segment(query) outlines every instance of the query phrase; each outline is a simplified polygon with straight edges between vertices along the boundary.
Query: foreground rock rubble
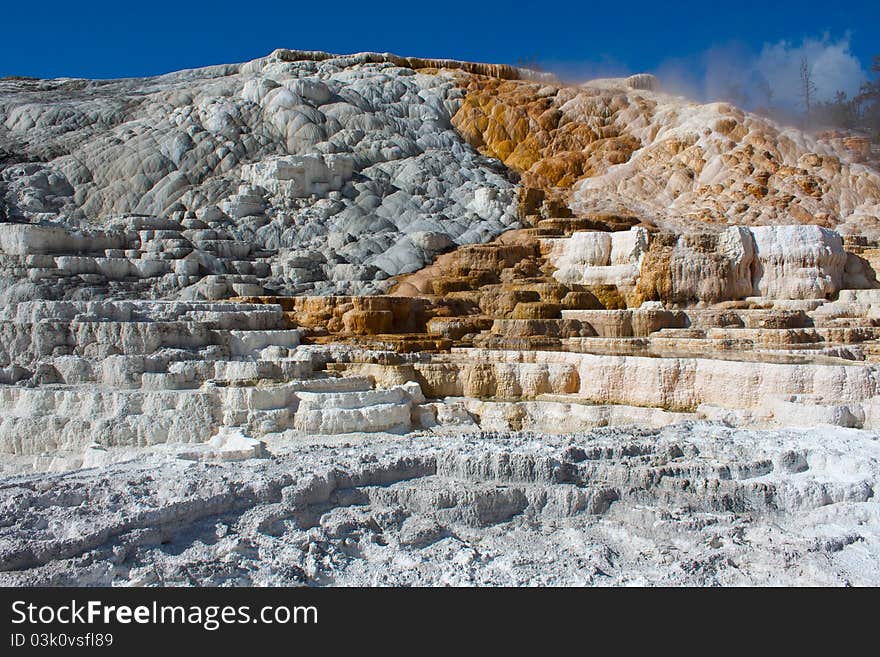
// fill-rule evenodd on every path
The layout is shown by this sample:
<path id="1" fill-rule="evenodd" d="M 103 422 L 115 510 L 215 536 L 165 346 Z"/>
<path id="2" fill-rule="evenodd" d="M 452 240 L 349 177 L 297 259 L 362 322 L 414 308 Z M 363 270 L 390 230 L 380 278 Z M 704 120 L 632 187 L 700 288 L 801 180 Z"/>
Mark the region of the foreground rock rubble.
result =
<path id="1" fill-rule="evenodd" d="M 751 585 L 877 585 L 880 515 L 872 493 L 877 487 L 880 443 L 863 432 L 845 429 L 754 431 L 697 423 L 659 429 L 615 428 L 562 436 L 531 433 L 462 433 L 439 440 L 430 435 L 372 437 L 361 434 L 327 444 L 268 439 L 271 456 L 226 463 L 159 455 L 142 456 L 105 468 L 93 468 L 47 477 L 24 476 L 5 479 L 1 558 L 6 567 L 0 582 L 13 585 L 121 584 L 126 585 L 615 585 L 624 584 Z"/>
<path id="2" fill-rule="evenodd" d="M 666 94 L 651 75 L 565 86 L 549 76 L 510 67 L 363 53 L 346 56 L 279 50 L 260 60 L 135 80 L 0 80 L 0 581 L 10 584 L 358 585 L 500 584 L 877 584 L 880 580 L 876 498 L 880 415 L 880 176 L 848 139 L 820 140 L 723 103 L 701 105 Z"/>

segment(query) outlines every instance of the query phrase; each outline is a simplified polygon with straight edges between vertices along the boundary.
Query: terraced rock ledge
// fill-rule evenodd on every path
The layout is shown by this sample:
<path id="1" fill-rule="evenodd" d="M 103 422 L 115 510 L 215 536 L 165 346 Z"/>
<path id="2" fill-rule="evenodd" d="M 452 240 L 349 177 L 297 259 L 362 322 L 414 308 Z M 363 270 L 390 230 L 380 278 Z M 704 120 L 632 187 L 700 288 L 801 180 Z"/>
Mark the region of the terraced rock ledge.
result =
<path id="1" fill-rule="evenodd" d="M 845 139 L 820 140 L 724 103 L 702 105 L 666 94 L 652 75 L 565 85 L 546 75 L 510 67 L 370 54 L 346 55 L 280 50 L 258 60 L 137 80 L 2 80 L 0 93 L 0 583 L 18 585 L 781 584 L 879 584 L 880 572 L 877 488 L 880 440 L 880 176 Z"/>

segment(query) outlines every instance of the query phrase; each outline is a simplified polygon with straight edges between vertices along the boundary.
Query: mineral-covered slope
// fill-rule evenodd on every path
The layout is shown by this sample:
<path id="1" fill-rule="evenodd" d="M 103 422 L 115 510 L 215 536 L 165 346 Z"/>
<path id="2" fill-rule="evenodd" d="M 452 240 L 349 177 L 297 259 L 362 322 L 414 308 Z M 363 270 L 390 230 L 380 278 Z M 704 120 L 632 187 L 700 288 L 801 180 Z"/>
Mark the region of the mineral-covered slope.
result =
<path id="1" fill-rule="evenodd" d="M 64 227 L 104 228 L 114 236 L 72 250 L 96 252 L 117 262 L 60 269 L 70 275 L 97 274 L 114 281 L 124 277 L 155 278 L 168 273 L 187 279 L 154 281 L 153 295 L 174 294 L 199 275 L 252 275 L 246 282 L 278 293 L 321 292 L 374 292 L 384 289 L 389 276 L 418 269 L 444 248 L 494 237 L 516 223 L 515 190 L 504 169 L 481 157 L 454 132 L 450 123 L 464 93 L 454 79 L 428 68 L 417 72 L 394 57 L 367 56 L 342 58 L 278 51 L 270 57 L 245 64 L 187 71 L 144 80 L 94 81 L 0 81 L 0 207 L 7 220 L 49 221 Z M 72 291 L 39 289 L 32 296 L 71 295 Z"/>
<path id="2" fill-rule="evenodd" d="M 598 80 L 579 87 L 540 82 L 471 76 L 467 80 L 468 94 L 452 122 L 471 144 L 521 173 L 524 185 L 554 192 L 572 190 L 562 196 L 577 214 L 606 213 L 636 215 L 644 221 L 694 230 L 693 222 L 747 225 L 813 223 L 877 237 L 880 217 L 880 179 L 876 171 L 852 162 L 856 157 L 841 144 L 822 143 L 798 130 L 788 129 L 724 103 L 700 104 L 654 91 L 658 83 L 650 76 L 634 76 L 625 80 Z"/>
<path id="3" fill-rule="evenodd" d="M 256 61 L 134 80 L 1 80 L 0 85 L 0 558 L 4 582 L 15 584 L 134 583 L 230 584 L 643 583 L 876 583 L 880 581 L 876 489 L 880 394 L 880 177 L 840 140 L 820 141 L 725 104 L 702 105 L 665 94 L 651 75 L 568 86 L 544 75 L 509 67 L 366 53 L 348 56 L 281 50 Z"/>

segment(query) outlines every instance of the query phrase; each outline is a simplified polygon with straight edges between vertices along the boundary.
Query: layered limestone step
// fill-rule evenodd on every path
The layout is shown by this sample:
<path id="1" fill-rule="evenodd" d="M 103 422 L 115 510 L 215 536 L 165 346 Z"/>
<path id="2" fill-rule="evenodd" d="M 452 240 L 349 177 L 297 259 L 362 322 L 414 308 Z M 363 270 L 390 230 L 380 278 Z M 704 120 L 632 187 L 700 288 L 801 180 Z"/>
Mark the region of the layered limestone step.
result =
<path id="1" fill-rule="evenodd" d="M 639 338 L 569 338 L 561 340 L 557 350 L 588 354 L 630 356 L 642 356 L 656 358 L 682 358 L 697 357 L 708 359 L 791 364 L 829 364 L 850 365 L 854 361 L 869 360 L 868 355 L 873 352 L 870 348 L 878 343 L 870 342 L 856 344 L 812 343 L 778 345 L 771 340 L 768 346 L 747 340 L 727 339 L 706 339 L 704 330 L 696 329 L 664 330 L 647 337 Z"/>
<path id="2" fill-rule="evenodd" d="M 835 321 L 844 320 L 848 323 L 860 321 L 869 323 L 873 325 L 880 323 L 880 290 L 842 290 L 836 301 L 824 304 L 809 314 L 818 325 Z"/>
<path id="3" fill-rule="evenodd" d="M 286 330 L 262 332 L 248 340 L 210 329 L 199 323 L 97 323 L 58 325 L 47 323 L 32 326 L 0 323 L 0 335 L 5 340 L 0 350 L 0 362 L 33 370 L 39 367 L 39 363 L 65 357 L 84 358 L 93 362 L 92 368 L 105 359 L 120 355 L 135 357 L 154 355 L 160 357 L 171 352 L 170 360 L 186 360 L 179 352 L 190 353 L 190 359 L 214 360 L 236 358 L 261 358 L 264 353 L 274 359 L 282 359 L 291 353 L 298 339 L 297 334 Z"/>
<path id="4" fill-rule="evenodd" d="M 870 327 L 810 328 L 788 329 L 781 328 L 765 329 L 738 329 L 712 328 L 705 331 L 706 339 L 728 341 L 733 340 L 759 346 L 784 346 L 807 345 L 821 343 L 850 344 L 880 339 L 880 327 Z"/>
<path id="5" fill-rule="evenodd" d="M 719 232 L 684 234 L 661 233 L 653 235 L 639 226 L 628 231 L 612 233 L 597 231 L 576 232 L 567 238 L 541 240 L 542 251 L 556 270 L 553 275 L 560 283 L 613 286 L 637 305 L 643 300 L 658 300 L 665 303 L 717 302 L 744 298 L 755 295 L 777 299 L 823 299 L 832 297 L 843 288 L 877 288 L 876 276 L 868 263 L 845 250 L 841 236 L 834 231 L 817 226 L 778 225 L 774 226 L 731 227 Z"/>
<path id="6" fill-rule="evenodd" d="M 876 321 L 869 303 L 877 294 L 843 294 L 840 301 L 829 302 L 844 286 L 877 287 L 870 266 L 845 249 L 839 234 L 816 226 L 778 226 L 738 227 L 685 234 L 658 232 L 634 221 L 623 231 L 577 229 L 582 218 L 569 215 L 537 222 L 543 229 L 570 233 L 567 237 L 543 238 L 533 229 L 514 231 L 489 244 L 459 249 L 438 258 L 432 266 L 402 279 L 394 294 L 428 296 L 435 305 L 425 330 L 462 346 L 532 351 L 568 349 L 615 353 L 614 343 L 601 344 L 596 338 L 612 340 L 653 336 L 647 343 L 620 342 L 622 354 L 674 355 L 698 351 L 696 344 L 674 345 L 679 338 L 702 339 L 707 356 L 715 353 L 725 358 L 737 351 L 772 353 L 772 359 L 784 358 L 786 350 L 799 350 L 799 360 L 814 353 L 820 363 L 835 348 L 874 342 Z M 839 353 L 845 358 L 861 358 L 858 348 Z M 516 252 L 519 262 L 508 262 Z"/>
<path id="7" fill-rule="evenodd" d="M 175 453 L 177 458 L 189 460 L 214 462 L 239 461 L 267 456 L 265 445 L 261 442 L 247 435 L 239 429 L 232 429 L 228 427 L 222 427 L 208 442 L 203 444 L 181 449 Z M 91 465 L 89 457 L 92 450 L 88 450 L 84 459 L 83 468 Z"/>
<path id="8" fill-rule="evenodd" d="M 123 249 L 126 242 L 125 235 L 102 231 L 71 232 L 60 226 L 54 225 L 24 224 L 0 223 L 0 250 L 5 254 L 23 256 L 31 254 L 103 252 L 107 249 Z"/>
<path id="9" fill-rule="evenodd" d="M 475 315 L 476 316 L 448 317 L 435 317 L 429 320 L 426 325 L 427 334 L 438 336 L 452 340 L 459 340 L 468 335 L 475 335 L 487 329 L 492 329 L 496 321 L 492 317 Z"/>
<path id="10" fill-rule="evenodd" d="M 101 385 L 151 389 L 183 389 L 196 388 L 208 381 L 223 384 L 246 381 L 284 380 L 312 375 L 313 363 L 282 347 L 267 347 L 256 356 L 238 360 L 227 360 L 214 349 L 198 352 L 175 349 L 168 349 L 145 355 L 109 355 L 103 358 L 67 355 L 44 358 L 37 364 L 34 375 L 43 384 L 76 384 L 95 383 Z M 29 370 L 12 366 L 1 370 L 7 373 L 6 383 L 16 383 L 28 377 Z M 13 379 L 12 373 L 18 371 L 18 376 Z M 262 357 L 272 356 L 271 361 Z"/>
<path id="11" fill-rule="evenodd" d="M 339 395 L 367 393 L 373 389 L 373 379 L 364 376 L 327 377 L 317 376 L 313 378 L 288 380 L 280 383 L 262 382 L 258 385 L 248 385 L 246 381 L 238 385 L 229 385 L 217 388 L 216 393 L 223 404 L 223 425 L 244 427 L 253 435 L 280 432 L 295 428 L 295 417 L 304 396 L 317 395 Z"/>
<path id="12" fill-rule="evenodd" d="M 44 320 L 66 321 L 123 322 L 189 321 L 210 324 L 226 330 L 261 330 L 279 328 L 288 328 L 281 308 L 276 305 L 218 302 L 145 301 L 39 301 L 23 302 L 5 307 L 0 312 L 0 320 L 26 324 L 34 324 Z"/>
<path id="13" fill-rule="evenodd" d="M 578 321 L 591 328 L 595 336 L 612 338 L 616 337 L 645 336 L 665 328 L 684 328 L 690 325 L 687 314 L 680 311 L 672 311 L 660 309 L 637 309 L 633 310 L 561 310 L 562 319 Z"/>
<path id="14" fill-rule="evenodd" d="M 537 431 L 554 434 L 571 433 L 604 426 L 622 426 L 637 424 L 642 426 L 659 427 L 699 418 L 695 413 L 670 412 L 662 409 L 622 405 L 586 404 L 575 395 L 540 395 L 537 400 L 514 402 L 501 402 L 462 398 L 461 403 L 481 429 L 497 431 Z M 448 403 L 460 400 L 443 400 Z"/>
<path id="15" fill-rule="evenodd" d="M 91 385 L 72 387 L 45 386 L 38 388 L 0 386 L 0 451 L 13 454 L 32 455 L 65 450 L 80 450 L 92 443 L 109 446 L 142 447 L 166 443 L 197 443 L 207 440 L 221 422 L 222 412 L 217 395 L 204 391 L 149 391 L 106 388 Z"/>
<path id="16" fill-rule="evenodd" d="M 642 337 L 666 329 L 713 329 L 717 328 L 772 329 L 793 329 L 813 326 L 811 318 L 801 310 L 735 309 L 731 308 L 672 310 L 656 308 L 622 310 L 561 310 L 562 319 L 578 320 L 593 327 L 599 337 Z"/>
<path id="17" fill-rule="evenodd" d="M 769 397 L 762 407 L 749 409 L 732 409 L 710 404 L 702 404 L 698 409 L 698 415 L 706 419 L 734 425 L 746 425 L 758 427 L 787 427 L 812 428 L 821 425 L 828 425 L 851 428 L 876 428 L 880 419 L 880 400 L 875 399 L 857 403 L 840 403 L 832 399 L 813 395 L 778 395 Z"/>
<path id="18" fill-rule="evenodd" d="M 665 336 L 658 334 L 647 338 L 635 339 L 630 350 L 615 351 L 596 344 L 586 345 L 583 340 L 574 339 L 566 343 L 566 348 L 587 353 L 599 353 L 627 355 L 641 355 L 664 358 L 695 357 L 710 359 L 791 364 L 834 364 L 847 365 L 866 360 L 863 344 L 843 344 L 807 341 L 799 343 L 791 342 L 786 337 L 762 336 L 756 339 L 732 338 L 697 339 Z"/>
<path id="19" fill-rule="evenodd" d="M 294 329 L 279 329 L 275 330 L 254 330 L 250 331 L 236 330 L 229 331 L 231 354 L 235 356 L 247 356 L 257 354 L 270 347 L 282 347 L 288 349 L 293 349 L 299 345 L 301 332 Z"/>
<path id="20" fill-rule="evenodd" d="M 294 420 L 294 428 L 304 433 L 335 434 L 373 432 L 400 432 L 409 430 L 412 425 L 412 405 L 422 403 L 424 399 L 419 384 L 411 382 L 386 390 L 372 390 L 352 392 L 302 392 L 298 394 L 299 404 Z"/>
<path id="21" fill-rule="evenodd" d="M 406 431 L 412 426 L 411 409 L 424 401 L 418 383 L 411 382 L 387 389 L 373 389 L 373 379 L 367 376 L 319 377 L 290 380 L 282 383 L 255 385 L 208 384 L 196 390 L 146 389 L 129 390 L 98 385 L 22 387 L 0 385 L 0 452 L 29 456 L 57 452 L 77 452 L 92 444 L 108 447 L 146 447 L 169 443 L 201 443 L 207 441 L 220 426 L 243 428 L 252 436 L 295 429 L 302 433 L 333 434 L 376 431 Z"/>
<path id="22" fill-rule="evenodd" d="M 564 338 L 573 337 L 589 337 L 597 335 L 596 329 L 590 323 L 576 319 L 528 319 L 524 320 L 510 319 L 496 319 L 489 330 L 490 334 L 512 338 L 522 338 L 532 336 L 543 336 Z"/>
<path id="23" fill-rule="evenodd" d="M 363 297 L 341 296 L 311 297 L 300 296 L 296 297 L 241 297 L 238 301 L 249 304 L 267 304 L 280 307 L 291 321 L 302 327 L 310 329 L 318 334 L 369 335 L 399 333 L 403 334 L 425 332 L 430 302 L 424 299 L 389 296 L 377 296 Z"/>
<path id="24" fill-rule="evenodd" d="M 557 270 L 553 274 L 555 279 L 563 283 L 586 285 L 612 285 L 630 292 L 634 289 L 639 277 L 642 259 L 648 247 L 649 235 L 645 228 L 635 227 L 630 230 L 621 232 L 587 231 L 577 232 L 566 238 L 540 240 L 541 250 Z"/>
<path id="25" fill-rule="evenodd" d="M 191 230 L 182 223 L 166 219 L 136 216 L 119 218 L 106 230 L 77 230 L 61 224 L 0 224 L 0 251 L 6 271 L 11 270 L 18 277 L 42 285 L 55 284 L 54 297 L 74 298 L 80 288 L 118 284 L 124 292 L 146 291 L 150 297 L 157 296 L 150 291 L 159 289 L 191 299 L 222 299 L 234 294 L 261 294 L 264 290 L 262 283 L 271 275 L 271 266 L 258 258 L 261 254 L 252 242 L 235 239 L 222 228 Z M 23 289 L 32 299 L 40 293 Z M 186 225 L 201 225 L 192 218 Z"/>
<path id="26" fill-rule="evenodd" d="M 806 313 L 802 310 L 730 309 L 691 309 L 685 310 L 635 309 L 610 311 L 594 310 L 562 310 L 564 321 L 582 323 L 581 334 L 544 331 L 546 335 L 558 334 L 562 337 L 575 339 L 568 344 L 577 344 L 579 349 L 596 349 L 606 353 L 613 353 L 615 344 L 621 345 L 621 353 L 631 353 L 635 347 L 670 351 L 678 347 L 688 350 L 704 348 L 709 357 L 713 351 L 749 350 L 769 348 L 816 349 L 874 341 L 880 337 L 877 321 L 866 318 L 847 318 L 814 312 Z M 612 340 L 632 337 L 650 339 L 639 342 L 604 342 L 600 339 Z M 590 339 L 589 330 L 594 330 L 599 339 Z M 691 340 L 700 344 L 683 344 L 682 340 Z"/>
<path id="27" fill-rule="evenodd" d="M 66 357 L 75 357 L 95 362 L 83 364 L 85 369 L 101 370 L 103 360 L 117 356 L 157 356 L 152 365 L 137 366 L 137 357 L 132 361 L 134 370 L 158 373 L 164 370 L 156 363 L 183 360 L 204 361 L 270 358 L 274 360 L 286 360 L 300 343 L 300 331 L 293 329 L 279 306 L 255 304 L 139 301 L 115 301 L 111 302 L 25 302 L 6 308 L 0 317 L 0 367 L 18 366 L 35 372 L 40 363 Z M 70 371 L 70 361 L 61 364 Z M 213 377 L 205 374 L 201 380 Z"/>
<path id="28" fill-rule="evenodd" d="M 878 288 L 875 273 L 868 262 L 845 249 L 839 233 L 817 226 L 755 226 L 728 228 L 719 232 L 704 232 L 691 234 L 651 233 L 639 226 L 625 232 L 582 231 L 563 238 L 541 240 L 542 252 L 554 268 L 553 277 L 562 283 L 590 286 L 610 286 L 625 298 L 628 306 L 637 306 L 644 301 L 660 301 L 666 304 L 714 303 L 757 296 L 778 300 L 804 300 L 833 298 L 842 288 Z"/>
<path id="29" fill-rule="evenodd" d="M 422 386 L 428 396 L 454 396 L 508 398 L 535 398 L 543 394 L 574 394 L 581 400 L 599 405 L 609 404 L 659 408 L 677 412 L 694 412 L 703 404 L 733 409 L 756 409 L 766 407 L 767 401 L 782 395 L 807 395 L 833 400 L 839 404 L 863 407 L 864 427 L 873 427 L 877 421 L 870 411 L 880 391 L 880 367 L 873 365 L 840 365 L 755 362 L 698 358 L 659 358 L 562 352 L 522 352 L 455 348 L 446 362 L 414 366 L 425 381 Z"/>
<path id="30" fill-rule="evenodd" d="M 563 360 L 544 362 L 539 360 L 525 361 L 514 361 L 509 356 L 510 352 L 490 350 L 453 350 L 454 354 L 436 356 L 428 362 L 413 363 L 417 381 L 428 398 L 465 397 L 506 400 L 514 400 L 534 398 L 542 394 L 563 394 L 577 392 L 580 384 L 577 363 Z M 481 354 L 498 354 L 499 358 L 481 357 L 471 359 L 471 352 Z"/>
<path id="31" fill-rule="evenodd" d="M 845 289 L 840 292 L 838 299 L 841 302 L 849 302 L 867 305 L 876 305 L 880 306 L 880 289 Z"/>

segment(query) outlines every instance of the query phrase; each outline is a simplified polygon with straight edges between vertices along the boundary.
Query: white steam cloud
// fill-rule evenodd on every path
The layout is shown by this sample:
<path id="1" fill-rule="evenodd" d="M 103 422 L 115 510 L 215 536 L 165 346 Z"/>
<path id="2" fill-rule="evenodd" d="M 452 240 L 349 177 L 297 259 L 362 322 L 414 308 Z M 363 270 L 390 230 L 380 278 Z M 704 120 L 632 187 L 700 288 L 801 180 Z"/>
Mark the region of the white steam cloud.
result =
<path id="1" fill-rule="evenodd" d="M 814 101 L 831 101 L 839 90 L 852 98 L 869 76 L 859 60 L 851 51 L 850 35 L 846 34 L 836 40 L 827 34 L 820 37 L 806 37 L 799 43 L 784 40 L 776 43 L 765 43 L 759 52 L 737 42 L 712 47 L 699 54 L 684 58 L 668 58 L 654 70 L 664 90 L 703 101 L 727 100 L 750 109 L 762 108 L 783 113 L 796 113 L 802 109 L 800 70 L 802 59 L 806 59 L 816 90 Z M 548 68 L 567 80 L 584 80 L 597 77 L 624 76 L 641 71 L 631 71 L 614 59 L 606 57 L 596 62 L 562 63 L 548 64 Z"/>
<path id="2" fill-rule="evenodd" d="M 785 41 L 774 44 L 765 44 L 760 54 L 754 62 L 754 69 L 773 91 L 773 98 L 776 103 L 789 107 L 797 106 L 801 102 L 800 69 L 802 59 L 806 59 L 815 85 L 817 100 L 831 100 L 837 91 L 843 91 L 851 97 L 858 93 L 860 86 L 868 78 L 859 60 L 851 53 L 849 35 L 835 42 L 826 35 L 820 39 L 807 38 L 798 46 Z"/>

